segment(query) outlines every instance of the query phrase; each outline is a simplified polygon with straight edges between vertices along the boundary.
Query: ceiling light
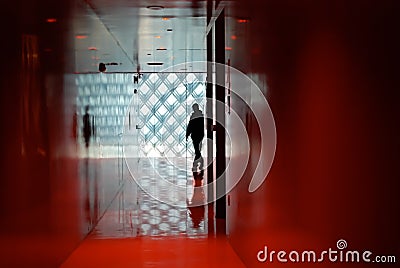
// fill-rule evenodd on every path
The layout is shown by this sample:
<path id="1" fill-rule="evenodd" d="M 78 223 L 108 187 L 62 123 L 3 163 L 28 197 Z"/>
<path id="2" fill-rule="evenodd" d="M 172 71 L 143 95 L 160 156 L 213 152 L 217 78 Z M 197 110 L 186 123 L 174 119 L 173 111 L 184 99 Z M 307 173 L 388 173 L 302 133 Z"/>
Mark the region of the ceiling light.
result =
<path id="1" fill-rule="evenodd" d="M 88 47 L 88 50 L 96 51 L 98 49 L 95 47 Z"/>
<path id="2" fill-rule="evenodd" d="M 164 64 L 161 62 L 148 62 L 147 65 L 152 66 L 160 66 Z"/>
<path id="3" fill-rule="evenodd" d="M 155 38 L 160 39 L 162 37 L 158 35 L 159 36 L 155 36 Z"/>
<path id="4" fill-rule="evenodd" d="M 154 5 L 150 5 L 152 6 L 147 6 L 148 9 L 155 10 L 161 10 L 165 8 L 162 6 Z"/>
<path id="5" fill-rule="evenodd" d="M 155 49 L 158 51 L 164 51 L 168 49 L 162 47 L 160 48 Z"/>
<path id="6" fill-rule="evenodd" d="M 237 19 L 237 22 L 240 23 L 246 23 L 250 20 L 246 19 Z"/>
<path id="7" fill-rule="evenodd" d="M 76 37 L 75 35 L 76 39 L 85 39 L 89 36 L 85 35 L 76 35 Z"/>
<path id="8" fill-rule="evenodd" d="M 57 20 L 56 18 L 48 18 L 46 21 L 46 22 L 50 23 L 54 23 L 58 21 Z"/>
<path id="9" fill-rule="evenodd" d="M 163 17 L 162 19 L 163 21 L 167 21 L 171 19 L 167 17 Z"/>

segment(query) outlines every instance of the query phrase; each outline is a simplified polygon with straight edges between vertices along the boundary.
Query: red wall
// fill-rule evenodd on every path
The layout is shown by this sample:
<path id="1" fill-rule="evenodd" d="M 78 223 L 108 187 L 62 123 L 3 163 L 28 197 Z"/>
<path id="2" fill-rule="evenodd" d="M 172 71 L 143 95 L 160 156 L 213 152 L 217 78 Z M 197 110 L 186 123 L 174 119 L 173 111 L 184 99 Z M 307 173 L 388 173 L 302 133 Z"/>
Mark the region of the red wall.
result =
<path id="1" fill-rule="evenodd" d="M 257 262 L 257 252 L 267 245 L 270 250 L 313 250 L 336 248 L 336 240 L 345 239 L 350 250 L 370 250 L 375 254 L 400 256 L 399 231 L 399 211 L 400 171 L 398 167 L 400 147 L 398 63 L 400 59 L 396 18 L 399 5 L 393 1 L 258 1 L 250 5 L 245 1 L 240 1 L 229 9 L 227 23 L 227 45 L 226 58 L 231 60 L 231 64 L 251 77 L 265 94 L 275 117 L 277 134 L 277 149 L 274 164 L 264 184 L 254 194 L 247 191 L 253 169 L 259 160 L 259 134 L 258 127 L 248 108 L 243 110 L 243 103 L 236 99 L 232 100 L 232 107 L 253 123 L 247 128 L 252 145 L 251 161 L 246 174 L 238 185 L 230 194 L 231 204 L 228 208 L 228 231 L 231 244 L 247 266 L 267 265 Z M 291 264 L 295 267 L 309 267 L 311 264 Z M 238 18 L 249 20 L 239 24 Z M 340 267 L 344 263 L 332 265 Z M 275 261 L 270 267 L 279 264 Z"/>
<path id="2" fill-rule="evenodd" d="M 93 158 L 88 161 L 78 157 L 77 142 L 72 133 L 73 106 L 77 89 L 74 84 L 65 80 L 65 74 L 72 73 L 68 66 L 74 66 L 73 50 L 68 50 L 69 20 L 69 1 L 29 0 L 18 0 L 4 3 L 3 9 L 5 14 L 1 16 L 3 39 L 1 43 L 2 59 L 0 66 L 0 110 L 1 137 L 0 186 L 0 267 L 58 267 L 65 258 L 73 251 L 88 232 L 92 229 L 119 189 L 117 159 L 102 160 Z M 51 25 L 45 21 L 50 17 L 57 17 L 57 22 Z"/>

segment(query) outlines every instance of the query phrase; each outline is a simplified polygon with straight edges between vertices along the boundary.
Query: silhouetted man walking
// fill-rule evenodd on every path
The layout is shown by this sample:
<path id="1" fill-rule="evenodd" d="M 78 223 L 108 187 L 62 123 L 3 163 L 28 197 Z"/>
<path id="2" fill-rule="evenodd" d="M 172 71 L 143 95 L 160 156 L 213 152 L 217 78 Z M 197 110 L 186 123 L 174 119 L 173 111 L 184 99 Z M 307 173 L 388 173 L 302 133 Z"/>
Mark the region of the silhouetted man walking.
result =
<path id="1" fill-rule="evenodd" d="M 204 115 L 200 109 L 199 110 L 199 105 L 196 103 L 192 105 L 193 112 L 191 115 L 189 123 L 187 127 L 186 134 L 186 138 L 187 140 L 190 135 L 192 139 L 195 152 L 195 160 L 199 159 L 201 157 L 200 146 L 201 148 L 201 143 L 204 137 Z"/>

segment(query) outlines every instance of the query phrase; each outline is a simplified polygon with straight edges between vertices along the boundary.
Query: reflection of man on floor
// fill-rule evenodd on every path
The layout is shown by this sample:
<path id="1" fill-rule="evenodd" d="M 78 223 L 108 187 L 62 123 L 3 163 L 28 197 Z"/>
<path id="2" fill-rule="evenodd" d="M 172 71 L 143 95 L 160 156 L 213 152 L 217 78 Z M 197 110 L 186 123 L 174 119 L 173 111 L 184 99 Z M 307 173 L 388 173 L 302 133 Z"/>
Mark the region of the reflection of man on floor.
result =
<path id="1" fill-rule="evenodd" d="M 201 150 L 201 143 L 204 137 L 204 115 L 200 109 L 199 110 L 199 105 L 196 103 L 192 105 L 193 112 L 191 115 L 189 123 L 187 127 L 186 134 L 186 138 L 187 140 L 190 135 L 193 142 L 193 144 L 195 152 L 195 157 L 193 165 L 193 171 L 194 173 L 197 169 L 197 165 L 201 164 L 200 165 L 200 169 L 202 168 L 203 158 L 202 159 L 200 148 Z"/>
<path id="2" fill-rule="evenodd" d="M 200 228 L 204 223 L 205 205 L 205 197 L 204 190 L 202 182 L 203 178 L 203 175 L 198 173 L 194 173 L 194 184 L 193 195 L 190 201 L 191 202 L 187 201 L 187 203 L 189 211 L 189 215 L 191 219 L 193 224 L 193 228 Z"/>

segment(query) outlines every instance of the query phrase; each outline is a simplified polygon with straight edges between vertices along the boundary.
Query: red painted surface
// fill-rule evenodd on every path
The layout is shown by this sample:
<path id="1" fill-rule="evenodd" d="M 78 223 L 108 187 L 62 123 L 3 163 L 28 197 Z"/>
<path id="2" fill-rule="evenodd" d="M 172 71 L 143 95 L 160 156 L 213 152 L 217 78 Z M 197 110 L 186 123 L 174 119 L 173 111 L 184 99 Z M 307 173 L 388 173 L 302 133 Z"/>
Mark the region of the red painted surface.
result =
<path id="1" fill-rule="evenodd" d="M 0 164 L 0 241 L 0 267 L 58 267 L 93 227 L 112 200 L 118 187 L 118 176 L 109 176 L 117 173 L 116 159 L 103 160 L 92 158 L 88 160 L 78 157 L 77 139 L 83 139 L 76 136 L 73 107 L 76 89 L 69 84 L 65 87 L 64 80 L 65 69 L 71 62 L 65 61 L 73 52 L 65 48 L 70 44 L 65 40 L 69 1 L 54 2 L 50 1 L 21 1 L 18 5 L 7 3 L 4 8 L 7 14 L 1 17 L 5 35 L 9 36 L 8 42 L 2 42 L 1 47 L 5 64 L 1 64 L 0 117 L 2 154 Z M 57 17 L 57 23 L 47 24 L 45 19 L 53 16 Z M 13 17 L 16 22 L 11 25 L 4 22 Z M 108 191 L 102 192 L 105 187 Z"/>
<path id="2" fill-rule="evenodd" d="M 243 179 L 231 194 L 231 204 L 228 208 L 229 239 L 234 249 L 248 267 L 268 266 L 297 267 L 310 267 L 311 263 L 301 264 L 258 263 L 257 252 L 267 246 L 272 250 L 318 250 L 336 247 L 336 240 L 345 239 L 350 249 L 370 250 L 375 254 L 400 255 L 399 204 L 400 175 L 398 161 L 400 126 L 396 123 L 400 115 L 397 66 L 400 59 L 398 50 L 399 40 L 395 33 L 397 27 L 395 21 L 398 6 L 395 2 L 351 1 L 262 1 L 249 5 L 244 1 L 239 1 L 237 8 L 231 8 L 229 14 L 236 17 L 249 17 L 249 23 L 242 25 L 233 19 L 228 19 L 226 40 L 233 50 L 226 53 L 233 66 L 250 75 L 263 91 L 269 102 L 275 117 L 277 132 L 277 153 L 271 172 L 261 188 L 251 195 L 247 190 L 252 173 L 259 159 L 259 134 L 254 119 L 240 101 L 232 97 L 232 109 L 240 112 L 242 118 L 246 118 L 252 146 L 251 162 Z M 343 263 L 332 264 L 326 261 L 322 267 L 343 267 Z M 244 37 L 233 42 L 229 38 L 232 34 Z M 351 264 L 350 267 L 364 267 L 365 264 Z M 241 51 L 253 51 L 246 55 Z"/>

